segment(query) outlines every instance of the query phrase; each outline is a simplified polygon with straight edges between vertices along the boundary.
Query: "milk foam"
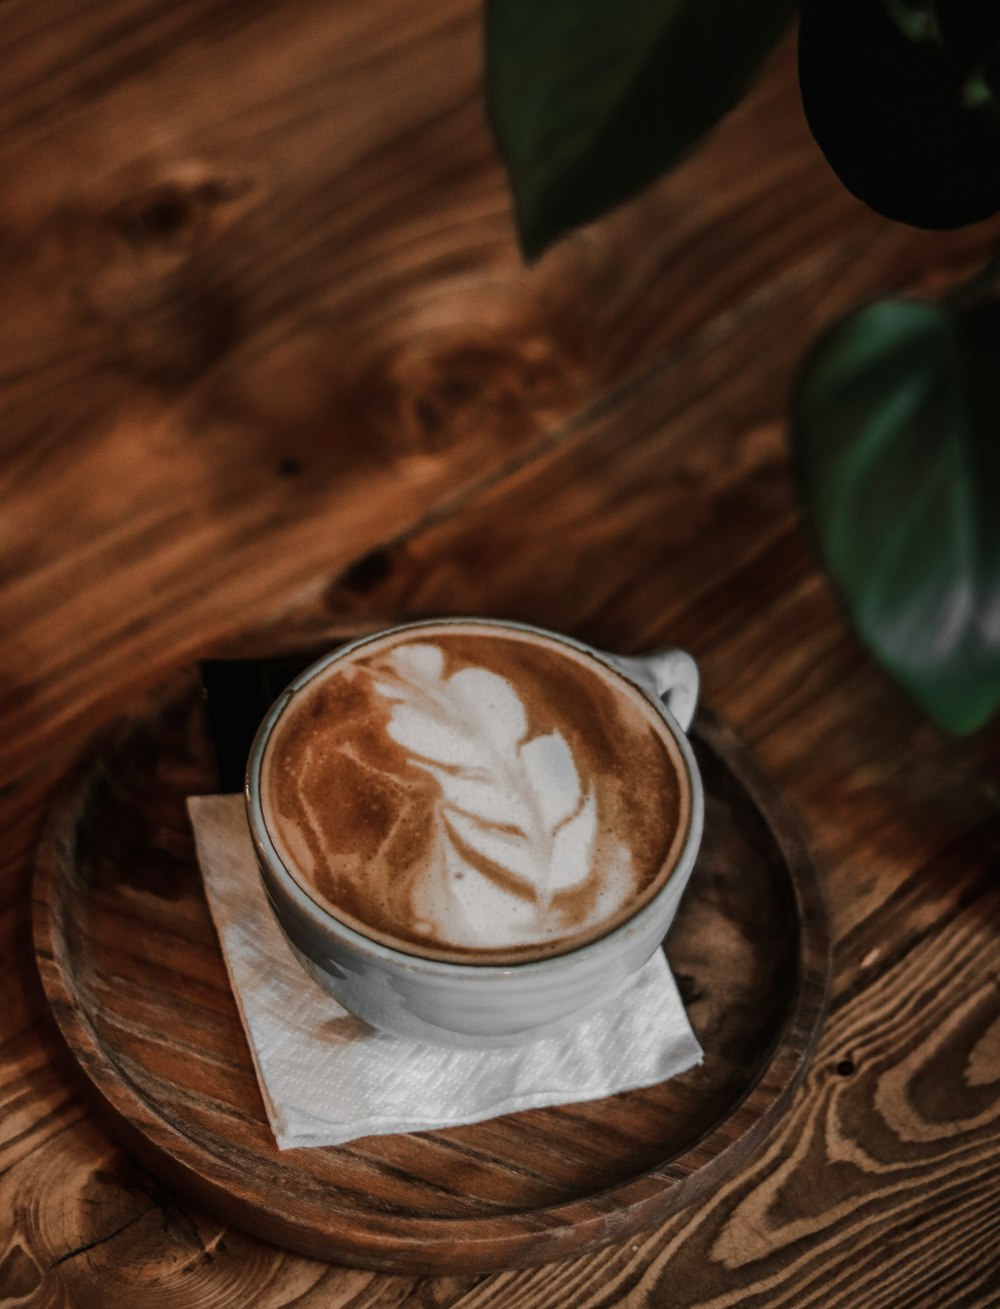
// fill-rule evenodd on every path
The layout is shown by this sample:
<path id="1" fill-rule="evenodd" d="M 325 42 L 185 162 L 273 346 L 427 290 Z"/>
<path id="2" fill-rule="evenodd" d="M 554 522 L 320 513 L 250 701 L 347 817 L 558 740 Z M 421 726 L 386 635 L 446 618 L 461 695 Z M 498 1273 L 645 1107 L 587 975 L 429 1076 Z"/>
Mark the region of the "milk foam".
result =
<path id="1" fill-rule="evenodd" d="M 580 887 L 594 872 L 597 841 L 597 806 L 593 783 L 583 779 L 564 736 L 556 731 L 532 737 L 524 704 L 512 683 L 489 669 L 468 666 L 448 675 L 440 646 L 420 642 L 393 650 L 376 669 L 376 690 L 390 705 L 387 734 L 407 753 L 412 764 L 428 773 L 439 786 L 433 852 L 413 891 L 416 929 L 456 945 L 486 947 L 543 941 L 565 931 L 565 912 L 555 904 L 556 893 Z M 631 859 L 622 847 L 602 873 L 602 892 L 573 925 L 583 930 L 619 907 L 633 890 Z"/>
<path id="2" fill-rule="evenodd" d="M 592 672 L 582 659 L 519 637 L 475 636 L 465 625 L 459 631 L 414 629 L 410 635 L 359 649 L 287 710 L 265 754 L 265 816 L 279 853 L 321 902 L 371 936 L 419 952 L 472 958 L 533 957 L 599 935 L 646 896 L 683 836 L 684 794 L 668 734 L 636 691 L 611 687 L 612 674 Z"/>

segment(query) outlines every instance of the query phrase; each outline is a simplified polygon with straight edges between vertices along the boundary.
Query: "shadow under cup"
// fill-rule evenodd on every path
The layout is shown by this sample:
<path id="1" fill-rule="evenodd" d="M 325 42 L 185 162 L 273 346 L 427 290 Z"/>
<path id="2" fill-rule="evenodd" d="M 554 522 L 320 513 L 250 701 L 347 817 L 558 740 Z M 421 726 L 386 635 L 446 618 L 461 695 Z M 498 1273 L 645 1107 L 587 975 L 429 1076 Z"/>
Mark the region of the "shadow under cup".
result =
<path id="1" fill-rule="evenodd" d="M 467 1048 L 514 1045 L 563 1031 L 609 1002 L 622 991 L 659 947 L 675 915 L 697 855 L 704 821 L 701 778 L 686 736 L 697 698 L 697 668 L 682 651 L 665 651 L 632 659 L 605 654 L 574 640 L 522 624 L 479 619 L 453 619 L 411 624 L 362 638 L 317 661 L 286 689 L 263 720 L 251 750 L 246 779 L 246 802 L 251 833 L 266 894 L 286 938 L 306 971 L 347 1009 L 381 1030 L 422 1041 Z M 454 639 L 468 634 L 516 641 L 534 651 L 553 650 L 592 670 L 602 683 L 632 702 L 638 698 L 673 757 L 682 794 L 684 822 L 672 841 L 670 858 L 654 880 L 650 894 L 633 897 L 627 909 L 607 919 L 594 938 L 567 948 L 531 949 L 537 957 L 502 957 L 485 950 L 481 959 L 439 957 L 408 942 L 392 943 L 320 895 L 267 825 L 264 798 L 265 757 L 276 728 L 310 692 L 331 681 L 333 675 L 381 650 Z M 636 789 L 649 785 L 647 777 L 627 778 Z"/>

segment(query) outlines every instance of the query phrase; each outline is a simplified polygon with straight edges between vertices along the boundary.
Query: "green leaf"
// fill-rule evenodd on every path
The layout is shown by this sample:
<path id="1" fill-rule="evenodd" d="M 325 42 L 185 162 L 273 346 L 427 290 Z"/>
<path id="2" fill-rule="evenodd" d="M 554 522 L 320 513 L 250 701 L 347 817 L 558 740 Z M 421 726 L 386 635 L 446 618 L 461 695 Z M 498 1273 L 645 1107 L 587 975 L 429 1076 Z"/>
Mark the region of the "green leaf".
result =
<path id="1" fill-rule="evenodd" d="M 988 107 L 996 116 L 1000 99 L 1000 5 L 984 4 L 982 0 L 943 0 L 938 4 L 937 15 L 943 44 L 959 71 L 962 81 L 962 98 L 964 106 L 973 108 Z"/>
<path id="2" fill-rule="evenodd" d="M 526 0 L 489 0 L 486 13 L 486 46 L 490 115 L 510 175 L 522 248 L 527 257 L 534 258 L 566 231 L 599 217 L 666 170 L 733 105 L 793 11 L 790 0 Z"/>
<path id="3" fill-rule="evenodd" d="M 793 432 L 805 501 L 826 563 L 864 639 L 892 674 L 938 724 L 956 733 L 970 732 L 985 722 L 1000 703 L 1000 370 L 1000 303 L 965 307 L 955 304 L 934 305 L 903 300 L 883 301 L 854 312 L 826 333 L 807 358 L 795 392 Z"/>
<path id="4" fill-rule="evenodd" d="M 940 28 L 934 6 L 933 0 L 881 0 L 882 7 L 887 15 L 905 37 L 912 42 L 930 41 L 940 43 Z"/>
<path id="5" fill-rule="evenodd" d="M 966 70 L 982 66 L 985 62 L 993 61 L 1000 50 L 1000 7 L 981 0 L 940 0 L 936 7 L 936 15 L 944 45 L 956 60 L 960 68 Z"/>
<path id="6" fill-rule="evenodd" d="M 1000 33 L 1000 6 L 976 0 L 944 0 L 932 8 L 925 0 L 802 0 L 799 34 L 799 79 L 806 119 L 819 146 L 846 188 L 881 215 L 919 227 L 944 230 L 980 221 L 1000 211 L 1000 112 L 994 94 Z"/>

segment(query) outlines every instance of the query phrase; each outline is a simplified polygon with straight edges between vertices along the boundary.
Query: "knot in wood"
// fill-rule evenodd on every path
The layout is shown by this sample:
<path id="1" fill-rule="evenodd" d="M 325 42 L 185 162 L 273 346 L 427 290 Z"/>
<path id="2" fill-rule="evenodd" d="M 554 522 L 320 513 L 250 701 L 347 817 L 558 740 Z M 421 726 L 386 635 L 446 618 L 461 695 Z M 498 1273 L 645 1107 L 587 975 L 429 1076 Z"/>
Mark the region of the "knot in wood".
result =
<path id="1" fill-rule="evenodd" d="M 514 338 L 487 340 L 470 333 L 468 339 L 433 342 L 427 351 L 406 350 L 390 363 L 385 381 L 392 394 L 394 442 L 400 453 L 438 453 L 468 438 L 485 439 L 504 448 L 517 445 L 546 426 L 553 416 L 571 412 L 577 387 L 576 369 L 555 343 L 538 337 L 521 342 Z"/>
<path id="2" fill-rule="evenodd" d="M 129 198 L 118 205 L 109 214 L 110 221 L 129 245 L 136 249 L 191 249 L 211 235 L 217 221 L 216 210 L 246 192 L 246 183 L 240 185 L 217 178 L 207 178 L 193 184 L 171 181 L 156 185 Z"/>

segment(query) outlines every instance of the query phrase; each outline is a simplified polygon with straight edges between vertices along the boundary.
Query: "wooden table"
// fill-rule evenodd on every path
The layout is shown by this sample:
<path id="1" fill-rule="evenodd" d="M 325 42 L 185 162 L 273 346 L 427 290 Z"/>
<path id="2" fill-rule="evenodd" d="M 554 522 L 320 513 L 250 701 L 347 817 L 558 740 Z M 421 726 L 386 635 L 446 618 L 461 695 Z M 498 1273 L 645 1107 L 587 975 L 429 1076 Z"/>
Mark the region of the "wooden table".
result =
<path id="1" fill-rule="evenodd" d="M 846 308 L 887 291 L 933 289 L 973 270 L 997 242 L 997 224 L 947 236 L 915 233 L 875 218 L 841 190 L 808 136 L 798 104 L 791 44 L 780 51 L 749 100 L 667 181 L 526 270 L 515 253 L 505 180 L 483 120 L 477 7 L 468 0 L 355 4 L 9 0 L 0 68 L 0 367 L 3 852 L 0 910 L 0 1304 L 15 1306 L 574 1306 L 760 1306 L 934 1309 L 1000 1304 L 1000 1011 L 997 968 L 998 740 L 996 729 L 956 743 L 924 723 L 849 631 L 801 525 L 787 451 L 788 386 L 807 342 Z M 93 1118 L 50 1029 L 31 956 L 28 893 L 33 847 L 53 790 L 90 732 L 174 668 L 283 616 L 300 631 L 334 618 L 473 611 L 538 622 L 627 653 L 670 640 L 700 659 L 706 702 L 735 725 L 769 777 L 799 810 L 823 868 L 837 946 L 832 1007 L 812 1069 L 780 1131 L 710 1202 L 623 1246 L 532 1271 L 418 1280 L 349 1270 L 286 1254 L 197 1212 L 136 1168 Z"/>

